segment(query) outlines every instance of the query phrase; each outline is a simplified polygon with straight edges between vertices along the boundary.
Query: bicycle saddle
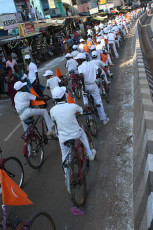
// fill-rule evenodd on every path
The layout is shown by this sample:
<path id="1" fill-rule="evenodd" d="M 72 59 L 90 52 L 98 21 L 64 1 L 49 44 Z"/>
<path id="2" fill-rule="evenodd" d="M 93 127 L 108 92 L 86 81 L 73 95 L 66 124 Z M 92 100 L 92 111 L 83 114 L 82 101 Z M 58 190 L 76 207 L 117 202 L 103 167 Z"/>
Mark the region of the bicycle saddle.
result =
<path id="1" fill-rule="evenodd" d="M 25 121 L 24 119 L 24 123 L 28 125 L 33 123 L 35 120 L 34 121 L 33 117 L 31 117 L 27 118 Z"/>
<path id="2" fill-rule="evenodd" d="M 64 142 L 65 147 L 66 146 L 74 145 L 75 141 L 75 139 L 71 139 Z"/>

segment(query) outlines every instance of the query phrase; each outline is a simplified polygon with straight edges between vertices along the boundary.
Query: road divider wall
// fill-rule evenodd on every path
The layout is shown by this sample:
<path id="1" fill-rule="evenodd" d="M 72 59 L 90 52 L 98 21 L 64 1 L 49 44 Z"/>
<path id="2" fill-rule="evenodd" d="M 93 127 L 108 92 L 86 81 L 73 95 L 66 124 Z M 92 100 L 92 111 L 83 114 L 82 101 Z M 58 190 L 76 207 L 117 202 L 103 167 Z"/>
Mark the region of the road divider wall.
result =
<path id="1" fill-rule="evenodd" d="M 141 40 L 138 33 L 147 17 L 145 12 L 139 19 L 135 28 L 135 55 L 134 72 L 135 70 L 134 77 L 135 75 L 134 84 L 134 146 L 133 169 L 133 188 L 134 220 L 134 230 L 147 230 L 151 225 L 152 220 L 153 216 L 153 104 L 149 85 L 144 62 L 144 56 L 145 54 L 142 48 Z"/>

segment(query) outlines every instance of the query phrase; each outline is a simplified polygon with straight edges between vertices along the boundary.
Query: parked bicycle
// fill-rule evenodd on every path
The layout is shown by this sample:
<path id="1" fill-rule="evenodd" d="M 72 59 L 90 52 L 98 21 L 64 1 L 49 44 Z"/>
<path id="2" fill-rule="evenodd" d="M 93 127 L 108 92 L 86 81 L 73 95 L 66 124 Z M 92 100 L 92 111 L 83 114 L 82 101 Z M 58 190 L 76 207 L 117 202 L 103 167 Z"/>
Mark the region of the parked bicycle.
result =
<path id="1" fill-rule="evenodd" d="M 24 172 L 22 164 L 19 159 L 13 156 L 5 158 L 2 158 L 2 150 L 0 149 L 1 160 L 0 161 L 0 169 L 1 169 L 5 172 L 6 172 L 9 177 L 20 187 L 22 187 L 24 180 Z"/>
<path id="2" fill-rule="evenodd" d="M 0 228 L 16 230 L 24 229 L 25 230 L 37 230 L 35 229 L 44 230 L 56 230 L 55 224 L 54 222 L 48 213 L 43 211 L 41 211 L 36 213 L 28 220 L 23 222 L 23 220 L 14 214 L 12 213 L 9 214 L 7 219 L 3 221 L 3 219 L 0 220 Z"/>
<path id="3" fill-rule="evenodd" d="M 47 129 L 45 121 L 43 117 L 42 116 L 38 116 L 35 120 L 31 117 L 25 120 L 25 124 L 29 125 L 28 129 L 27 130 L 22 136 L 21 138 L 25 141 L 24 144 L 24 158 L 25 156 L 30 167 L 36 169 L 40 168 L 43 163 L 44 157 L 44 146 L 47 145 L 48 141 L 51 140 L 57 140 L 57 137 L 52 135 L 50 138 L 46 135 L 47 131 Z"/>
<path id="4" fill-rule="evenodd" d="M 63 163 L 63 170 L 66 169 L 66 172 L 65 177 L 67 190 L 71 200 L 72 200 L 73 204 L 78 207 L 82 206 L 85 202 L 86 198 L 86 176 L 88 172 L 89 168 L 89 161 L 88 157 L 85 152 L 84 149 L 83 145 L 79 139 L 77 140 L 72 139 L 67 141 L 63 144 L 68 147 L 69 147 L 69 152 L 64 162 Z M 94 149 L 93 143 L 90 135 L 87 130 L 84 130 L 87 136 L 89 143 L 91 149 Z"/>

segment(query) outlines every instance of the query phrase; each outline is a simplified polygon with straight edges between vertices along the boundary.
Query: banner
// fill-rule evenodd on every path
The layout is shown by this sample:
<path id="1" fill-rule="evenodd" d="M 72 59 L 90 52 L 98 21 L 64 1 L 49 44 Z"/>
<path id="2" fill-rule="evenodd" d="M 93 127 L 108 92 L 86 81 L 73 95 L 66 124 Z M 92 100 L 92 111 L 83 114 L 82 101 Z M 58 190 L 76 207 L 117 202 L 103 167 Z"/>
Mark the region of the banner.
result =
<path id="1" fill-rule="evenodd" d="M 9 14 L 7 15 L 2 15 L 1 14 L 0 19 L 2 23 L 3 28 L 4 26 L 4 30 L 14 29 L 14 28 L 18 27 L 16 16 L 15 14 Z"/>
<path id="2" fill-rule="evenodd" d="M 99 12 L 98 7 L 94 8 L 89 10 L 90 14 L 95 14 Z"/>
<path id="3" fill-rule="evenodd" d="M 101 4 L 106 4 L 106 0 L 100 0 L 99 3 L 99 4 L 103 5 Z"/>
<path id="4" fill-rule="evenodd" d="M 25 37 L 30 35 L 35 34 L 35 29 L 34 24 L 30 23 L 26 23 L 24 24 L 20 24 L 18 25 L 19 33 L 20 37 Z"/>

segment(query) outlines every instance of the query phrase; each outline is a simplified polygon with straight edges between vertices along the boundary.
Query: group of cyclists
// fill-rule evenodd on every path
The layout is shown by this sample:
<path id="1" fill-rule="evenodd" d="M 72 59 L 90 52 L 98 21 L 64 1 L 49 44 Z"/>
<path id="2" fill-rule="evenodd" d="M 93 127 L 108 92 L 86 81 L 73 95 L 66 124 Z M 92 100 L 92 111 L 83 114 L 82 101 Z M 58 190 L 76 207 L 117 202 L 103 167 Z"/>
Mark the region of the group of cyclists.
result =
<path id="1" fill-rule="evenodd" d="M 111 79 L 113 75 L 110 70 L 110 66 L 114 65 L 112 61 L 115 58 L 119 58 L 119 48 L 124 40 L 126 35 L 130 29 L 133 22 L 137 18 L 143 13 L 143 9 L 137 9 L 125 14 L 121 14 L 114 17 L 106 23 L 98 23 L 93 27 L 88 27 L 86 38 L 82 37 L 79 44 L 73 45 L 71 52 L 66 54 L 66 67 L 68 71 L 68 75 L 65 80 L 54 75 L 52 70 L 46 70 L 43 76 L 46 78 L 46 86 L 50 91 L 50 96 L 54 101 L 54 105 L 50 110 L 50 115 L 47 110 L 42 108 L 30 108 L 30 101 L 46 101 L 50 98 L 37 95 L 37 96 L 25 91 L 26 82 L 24 82 L 25 78 L 30 78 L 31 84 L 33 85 L 32 77 L 35 76 L 35 80 L 38 81 L 38 72 L 37 70 L 31 61 L 31 57 L 28 55 L 24 56 L 28 65 L 28 69 L 22 80 L 15 83 L 14 88 L 17 92 L 14 99 L 15 107 L 23 126 L 25 132 L 29 126 L 23 121 L 32 116 L 40 115 L 44 117 L 48 131 L 46 135 L 55 135 L 58 137 L 62 155 L 62 162 L 64 162 L 68 153 L 68 146 L 65 145 L 65 142 L 72 139 L 80 139 L 86 151 L 87 155 L 91 161 L 95 159 L 96 154 L 96 150 L 90 148 L 87 137 L 84 131 L 80 126 L 76 118 L 76 112 L 81 114 L 85 111 L 90 111 L 89 101 L 88 103 L 87 91 L 92 96 L 99 119 L 102 125 L 107 125 L 110 121 L 105 112 L 102 100 L 102 82 L 105 82 L 106 88 L 111 84 Z M 64 84 L 70 80 L 70 74 L 73 72 L 79 83 L 82 93 L 83 108 L 75 103 L 67 103 L 68 97 L 67 89 Z M 66 173 L 66 168 L 64 170 Z"/>

